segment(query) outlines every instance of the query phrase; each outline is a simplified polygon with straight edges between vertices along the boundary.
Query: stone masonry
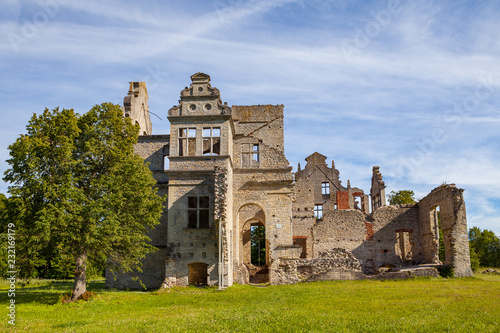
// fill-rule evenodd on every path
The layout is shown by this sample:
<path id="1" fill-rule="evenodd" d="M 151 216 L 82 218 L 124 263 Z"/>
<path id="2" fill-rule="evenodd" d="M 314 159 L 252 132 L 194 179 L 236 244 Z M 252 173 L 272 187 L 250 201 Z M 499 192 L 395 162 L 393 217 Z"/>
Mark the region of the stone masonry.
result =
<path id="1" fill-rule="evenodd" d="M 135 150 L 144 159 L 155 177 L 160 194 L 168 194 L 167 203 L 159 225 L 149 233 L 151 243 L 159 250 L 143 259 L 143 272 L 113 276 L 107 275 L 106 286 L 122 288 L 140 288 L 137 276 L 149 288 L 190 284 L 217 285 L 222 289 L 237 283 L 267 282 L 277 284 L 322 280 L 380 278 L 401 278 L 438 275 L 434 266 L 443 265 L 453 266 L 456 276 L 471 276 L 465 207 L 462 190 L 453 185 L 441 185 L 416 204 L 388 206 L 385 200 L 385 184 L 378 166 L 373 167 L 372 184 L 369 194 L 347 182 L 344 186 L 332 160 L 330 167 L 326 162 L 327 157 L 316 152 L 306 158 L 306 165 L 294 174 L 284 153 L 283 105 L 230 106 L 222 102 L 219 90 L 210 84 L 210 77 L 202 72 L 191 76 L 191 85 L 181 91 L 179 103 L 168 111 L 170 135 L 152 135 L 146 86 L 144 82 L 131 82 L 128 94 L 124 100 L 124 115 L 140 126 L 140 135 Z M 439 260 L 440 233 L 445 246 L 445 259 Z"/>

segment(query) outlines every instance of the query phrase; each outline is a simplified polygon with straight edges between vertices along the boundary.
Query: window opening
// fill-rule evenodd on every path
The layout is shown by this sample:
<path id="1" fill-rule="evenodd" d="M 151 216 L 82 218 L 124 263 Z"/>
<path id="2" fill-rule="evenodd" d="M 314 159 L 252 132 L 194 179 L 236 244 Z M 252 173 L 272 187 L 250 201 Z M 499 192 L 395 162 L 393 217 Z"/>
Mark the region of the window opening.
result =
<path id="1" fill-rule="evenodd" d="M 372 209 L 375 210 L 380 207 L 382 206 L 382 200 L 380 194 L 376 194 L 375 197 L 372 198 Z"/>
<path id="2" fill-rule="evenodd" d="M 321 220 L 323 217 L 323 206 L 322 204 L 318 204 L 314 206 L 314 215 L 316 218 L 316 220 Z"/>
<path id="3" fill-rule="evenodd" d="M 203 155 L 220 155 L 220 128 L 218 127 L 207 127 L 203 128 Z"/>
<path id="4" fill-rule="evenodd" d="M 259 145 L 257 144 L 253 144 L 252 151 L 252 160 L 256 162 L 259 162 Z"/>
<path id="5" fill-rule="evenodd" d="M 321 187 L 322 185 L 322 195 L 329 195 L 330 193 L 330 183 L 328 182 L 322 182 Z"/>
<path id="6" fill-rule="evenodd" d="M 265 227 L 262 225 L 251 225 L 251 264 L 258 266 L 262 266 L 266 264 L 266 256 Z"/>
<path id="7" fill-rule="evenodd" d="M 162 150 L 163 160 L 163 170 L 168 170 L 169 168 L 169 160 L 168 156 L 170 155 L 170 148 L 169 144 L 165 144 L 167 145 L 164 145 Z"/>
<path id="8" fill-rule="evenodd" d="M 195 156 L 196 146 L 196 128 L 180 128 L 179 131 L 179 156 Z"/>
<path id="9" fill-rule="evenodd" d="M 259 166 L 260 158 L 260 148 L 259 144 L 254 144 L 244 143 L 241 145 L 242 149 L 242 167 L 257 167 Z"/>
<path id="10" fill-rule="evenodd" d="M 396 231 L 396 240 L 397 238 L 396 247 L 396 254 L 404 261 L 411 261 L 413 257 L 413 241 L 412 234 L 413 230 L 409 229 L 401 229 Z"/>
<path id="11" fill-rule="evenodd" d="M 354 202 L 354 209 L 363 210 L 364 210 L 364 205 L 363 196 L 359 195 L 355 195 L 353 196 Z"/>
<path id="12" fill-rule="evenodd" d="M 446 251 L 444 239 L 444 234 L 442 226 L 442 220 L 441 215 L 440 208 L 441 207 L 437 206 L 430 210 L 431 225 L 433 226 L 434 230 L 435 238 L 437 239 L 439 247 L 439 260 L 443 263 L 447 262 L 446 261 Z"/>
<path id="13" fill-rule="evenodd" d="M 200 196 L 198 197 L 188 197 L 188 228 L 197 228 L 201 229 L 205 228 L 209 228 L 209 196 Z"/>

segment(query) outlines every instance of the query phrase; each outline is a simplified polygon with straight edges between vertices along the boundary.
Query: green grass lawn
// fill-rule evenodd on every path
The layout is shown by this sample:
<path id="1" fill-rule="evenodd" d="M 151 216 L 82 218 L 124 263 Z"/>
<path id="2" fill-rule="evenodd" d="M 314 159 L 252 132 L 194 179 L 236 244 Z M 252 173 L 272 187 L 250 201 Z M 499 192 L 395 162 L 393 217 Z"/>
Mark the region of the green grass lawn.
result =
<path id="1" fill-rule="evenodd" d="M 420 279 L 400 281 L 347 281 L 307 283 L 294 285 L 261 287 L 235 285 L 222 292 L 214 288 L 200 288 L 194 287 L 176 288 L 170 292 L 142 292 L 106 290 L 102 280 L 89 283 L 88 289 L 95 292 L 96 296 L 92 301 L 67 304 L 60 304 L 60 297 L 71 289 L 71 281 L 37 281 L 16 289 L 16 330 L 35 332 L 362 332 L 500 332 L 500 275 L 477 274 L 476 278 L 450 279 Z M 6 315 L 8 302 L 6 280 L 0 281 L 2 312 L 1 331 L 7 331 L 9 326 Z"/>

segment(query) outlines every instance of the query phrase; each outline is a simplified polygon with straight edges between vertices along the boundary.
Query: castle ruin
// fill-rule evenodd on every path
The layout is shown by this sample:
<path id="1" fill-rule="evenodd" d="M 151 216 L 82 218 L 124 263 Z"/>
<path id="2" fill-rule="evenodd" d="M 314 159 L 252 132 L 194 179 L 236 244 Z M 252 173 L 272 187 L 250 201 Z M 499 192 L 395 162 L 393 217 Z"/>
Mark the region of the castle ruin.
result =
<path id="1" fill-rule="evenodd" d="M 416 204 L 386 205 L 385 185 L 378 166 L 374 166 L 370 194 L 348 183 L 343 186 L 333 161 L 328 167 L 327 157 L 316 152 L 306 158 L 306 165 L 294 174 L 284 153 L 283 105 L 230 106 L 222 102 L 219 90 L 210 85 L 210 76 L 198 72 L 191 76 L 192 84 L 181 91 L 179 104 L 168 111 L 170 135 L 153 135 L 149 114 L 147 89 L 144 82 L 131 82 L 129 92 L 124 101 L 124 115 L 140 126 L 140 135 L 135 150 L 149 165 L 157 184 L 159 195 L 168 194 L 167 202 L 159 225 L 149 233 L 151 243 L 159 250 L 148 255 L 144 261 L 142 273 L 107 276 L 106 283 L 108 287 L 137 288 L 140 284 L 132 279 L 136 274 L 148 288 L 159 288 L 162 284 L 184 286 L 191 284 L 217 285 L 223 289 L 233 284 L 259 283 L 284 284 L 302 281 L 377 278 L 403 278 L 411 276 L 438 275 L 435 266 L 444 265 L 453 267 L 455 276 L 471 276 L 465 205 L 462 190 L 453 185 L 441 185 Z M 439 258 L 439 238 L 444 242 L 445 258 L 441 262 Z"/>

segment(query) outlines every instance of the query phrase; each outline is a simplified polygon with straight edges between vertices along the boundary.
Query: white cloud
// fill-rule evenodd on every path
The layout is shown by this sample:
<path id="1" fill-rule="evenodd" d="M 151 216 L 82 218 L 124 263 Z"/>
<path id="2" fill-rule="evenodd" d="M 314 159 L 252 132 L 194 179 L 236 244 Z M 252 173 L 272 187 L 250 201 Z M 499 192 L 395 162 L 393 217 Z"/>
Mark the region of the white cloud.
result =
<path id="1" fill-rule="evenodd" d="M 402 2 L 404 10 L 390 18 L 390 22 L 350 59 L 345 58 L 341 46 L 345 43 L 354 44 L 355 34 L 375 18 L 371 13 L 387 9 L 388 2 L 263 0 L 233 0 L 177 2 L 110 1 L 64 2 L 60 9 L 14 52 L 5 33 L 22 33 L 23 25 L 33 19 L 33 14 L 42 9 L 36 0 L 21 3 L 8 0 L 0 24 L 6 43 L 0 44 L 0 69 L 5 76 L 4 87 L 0 93 L 3 103 L 2 114 L 11 114 L 1 127 L 3 131 L 21 132 L 32 113 L 42 111 L 44 107 L 73 107 L 82 113 L 94 104 L 109 100 L 120 104 L 131 80 L 147 80 L 151 111 L 161 116 L 163 121 L 153 117 L 154 134 L 169 132 L 166 111 L 177 102 L 180 90 L 189 83 L 189 75 L 202 70 L 211 75 L 213 85 L 221 90 L 223 100 L 233 104 L 285 104 L 285 136 L 287 157 L 294 166 L 315 150 L 334 159 L 344 181 L 368 190 L 372 165 L 379 165 L 390 189 L 413 189 L 421 197 L 444 181 L 453 182 L 475 194 L 467 197 L 469 220 L 487 226 L 495 222 L 499 212 L 488 198 L 498 199 L 500 187 L 498 144 L 498 117 L 500 81 L 500 43 L 496 32 L 500 29 L 499 10 L 495 2 L 486 2 L 479 7 L 467 3 L 418 1 Z M 440 142 L 429 142 L 436 130 L 443 130 L 448 138 Z M 18 136 L 9 134 L 0 137 L 1 147 L 5 147 Z M 414 166 L 400 168 L 402 160 L 415 159 Z M 464 105 L 475 103 L 463 116 Z"/>

